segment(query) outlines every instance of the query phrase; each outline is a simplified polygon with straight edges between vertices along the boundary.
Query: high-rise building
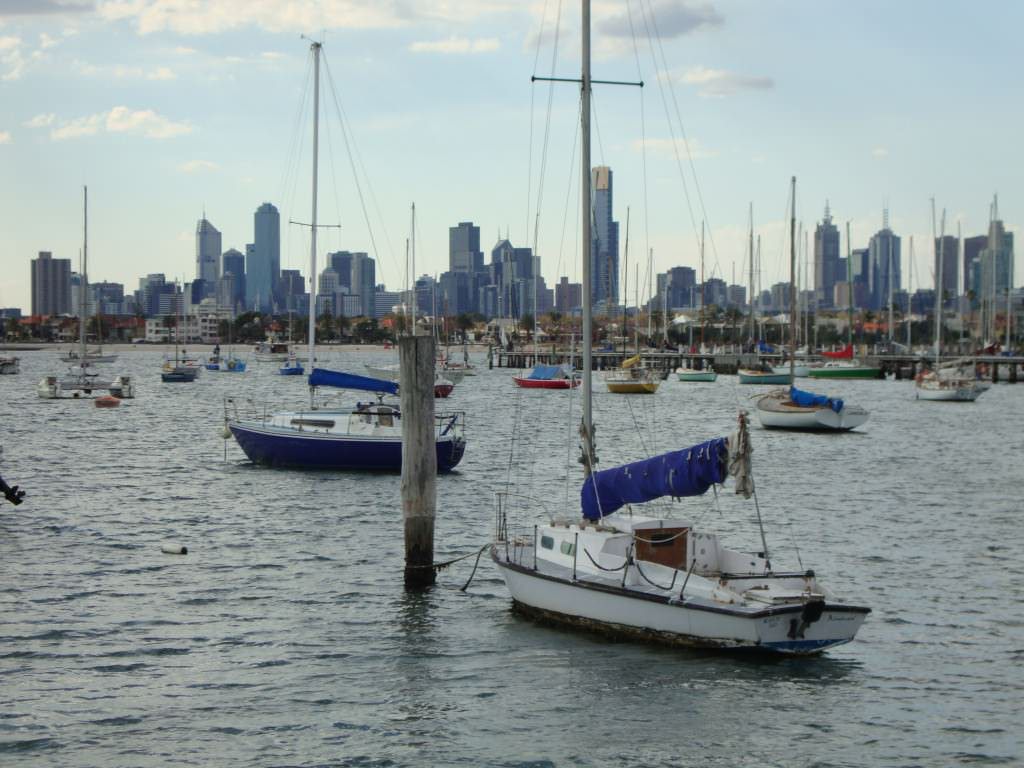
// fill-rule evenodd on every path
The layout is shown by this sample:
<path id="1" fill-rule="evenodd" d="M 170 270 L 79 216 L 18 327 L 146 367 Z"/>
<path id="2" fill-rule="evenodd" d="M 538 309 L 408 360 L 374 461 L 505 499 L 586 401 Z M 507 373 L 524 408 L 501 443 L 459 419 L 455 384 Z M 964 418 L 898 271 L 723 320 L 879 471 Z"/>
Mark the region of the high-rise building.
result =
<path id="1" fill-rule="evenodd" d="M 674 267 L 669 270 L 666 284 L 667 298 L 667 308 L 672 309 L 689 308 L 696 305 L 695 292 L 697 288 L 696 277 L 696 272 L 692 267 Z"/>
<path id="2" fill-rule="evenodd" d="M 352 256 L 351 278 L 349 285 L 349 292 L 360 297 L 359 306 L 360 310 L 357 314 L 366 317 L 372 317 L 375 309 L 375 301 L 374 297 L 376 284 L 375 261 L 364 252 L 354 252 Z"/>
<path id="3" fill-rule="evenodd" d="M 871 237 L 869 248 L 869 265 L 870 309 L 876 310 L 888 308 L 896 293 L 901 290 L 901 273 L 900 238 L 890 229 L 888 219 L 888 209 L 883 213 L 883 228 Z"/>
<path id="4" fill-rule="evenodd" d="M 261 311 L 273 311 L 278 298 L 276 294 L 280 272 L 280 219 L 278 209 L 270 203 L 263 203 L 254 213 L 254 243 L 247 247 L 246 274 L 246 303 L 249 308 L 255 308 Z"/>
<path id="5" fill-rule="evenodd" d="M 607 166 L 599 166 L 592 169 L 594 225 L 591 253 L 591 296 L 595 308 L 602 307 L 606 313 L 618 304 L 619 284 L 619 223 L 613 220 L 613 173 Z"/>
<path id="6" fill-rule="evenodd" d="M 235 312 L 245 305 L 246 298 L 245 287 L 245 256 L 236 249 L 230 249 L 222 254 L 220 289 L 221 294 L 218 299 L 219 303 Z M 229 281 L 230 285 L 224 287 Z"/>
<path id="7" fill-rule="evenodd" d="M 283 309 L 291 313 L 297 312 L 305 294 L 305 281 L 298 269 L 283 269 L 281 273 L 278 292 Z"/>
<path id="8" fill-rule="evenodd" d="M 958 277 L 959 269 L 958 246 L 957 237 L 950 235 L 934 238 L 934 258 L 933 275 L 938 275 L 940 271 L 940 255 L 941 259 L 942 287 L 943 295 L 952 298 L 959 296 Z"/>
<path id="9" fill-rule="evenodd" d="M 449 272 L 476 273 L 482 272 L 484 257 L 480 247 L 480 230 L 470 222 L 460 222 L 457 226 L 449 228 Z"/>
<path id="10" fill-rule="evenodd" d="M 31 315 L 54 315 L 69 314 L 71 310 L 71 264 L 70 259 L 54 259 L 51 252 L 40 251 L 37 258 L 31 261 Z"/>
<path id="11" fill-rule="evenodd" d="M 980 254 L 988 245 L 988 235 L 983 235 L 964 238 L 963 244 L 964 248 L 963 257 L 963 293 L 973 292 L 976 301 L 980 295 L 981 281 Z"/>
<path id="12" fill-rule="evenodd" d="M 840 234 L 832 219 L 827 201 L 826 204 L 824 218 L 816 227 L 814 238 L 814 300 L 820 306 L 832 306 L 835 283 L 839 280 L 845 280 L 845 275 L 839 273 L 840 265 Z"/>
<path id="13" fill-rule="evenodd" d="M 578 283 L 570 283 L 567 277 L 563 276 L 555 287 L 555 309 L 560 312 L 565 313 L 570 313 L 581 306 L 582 302 L 582 285 Z"/>
<path id="14" fill-rule="evenodd" d="M 337 251 L 327 255 L 328 264 L 334 269 L 338 276 L 339 285 L 351 290 L 352 286 L 352 273 L 353 253 L 346 251 Z"/>
<path id="15" fill-rule="evenodd" d="M 204 281 L 205 286 L 215 286 L 220 275 L 219 269 L 222 250 L 221 251 L 222 240 L 221 233 L 206 219 L 205 216 L 197 222 L 196 231 L 196 270 L 195 277 Z"/>

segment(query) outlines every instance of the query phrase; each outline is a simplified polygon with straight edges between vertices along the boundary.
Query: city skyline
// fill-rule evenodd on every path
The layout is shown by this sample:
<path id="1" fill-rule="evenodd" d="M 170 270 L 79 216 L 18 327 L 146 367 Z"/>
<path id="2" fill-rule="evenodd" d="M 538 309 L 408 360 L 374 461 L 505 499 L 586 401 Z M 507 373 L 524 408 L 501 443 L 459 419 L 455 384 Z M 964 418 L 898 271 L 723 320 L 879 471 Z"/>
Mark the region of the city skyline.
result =
<path id="1" fill-rule="evenodd" d="M 287 149 L 301 101 L 305 48 L 297 32 L 324 29 L 329 60 L 383 220 L 371 239 L 353 190 L 333 192 L 348 173 L 338 132 L 321 179 L 321 220 L 344 227 L 325 236 L 319 257 L 345 248 L 377 258 L 377 281 L 401 290 L 409 202 L 418 201 L 417 274 L 442 274 L 448 265 L 447 228 L 468 219 L 480 226 L 483 252 L 507 232 L 516 247 L 532 248 L 541 149 L 527 144 L 539 11 L 492 3 L 335 13 L 329 3 L 318 13 L 283 18 L 274 2 L 207 15 L 152 0 L 135 4 L 42 2 L 11 7 L 51 13 L 0 12 L 0 95 L 8 106 L 0 120 L 0 159 L 9 170 L 0 182 L 4 238 L 0 306 L 30 306 L 30 262 L 40 250 L 76 262 L 81 240 L 80 186 L 90 185 L 90 272 L 98 279 L 132 285 L 153 271 L 188 280 L 195 270 L 195 222 L 205 216 L 221 232 L 225 251 L 252 242 L 251 212 L 264 201 L 280 209 L 280 268 L 308 272 L 308 234 L 286 222 L 308 218 L 308 159 Z M 764 243 L 764 286 L 785 278 L 785 190 L 790 174 L 798 177 L 798 217 L 811 232 L 827 198 L 840 229 L 850 220 L 854 248 L 867 247 L 888 204 L 893 231 L 916 242 L 914 275 L 932 275 L 930 196 L 948 210 L 947 235 L 961 218 L 964 236 L 985 234 L 989 201 L 1000 190 L 1001 217 L 1019 242 L 1021 207 L 1011 190 L 1021 151 L 1012 131 L 1022 108 L 1004 97 L 1014 87 L 1006 56 L 1024 14 L 1015 3 L 997 4 L 980 18 L 968 3 L 942 3 L 923 18 L 913 9 L 868 2 L 816 14 L 811 3 L 794 3 L 773 11 L 752 3 L 654 3 L 659 21 L 676 25 L 661 38 L 686 124 L 710 227 L 707 276 L 743 284 L 747 202 L 754 199 L 755 230 Z M 654 248 L 655 272 L 698 264 L 697 234 L 686 208 L 657 89 L 655 72 L 641 40 L 647 131 L 641 134 L 636 89 L 597 88 L 595 163 L 615 169 L 615 220 L 632 213 L 631 254 Z M 553 93 L 552 134 L 537 250 L 547 285 L 580 281 L 576 217 L 562 215 L 579 179 L 569 172 L 575 97 L 572 87 L 559 85 Z M 629 79 L 638 74 L 620 5 L 595 8 L 596 76 Z M 937 124 L 928 117 L 935 101 L 956 96 L 958 107 Z M 566 47 L 557 58 L 557 74 L 572 75 L 577 52 Z M 963 41 L 961 56 L 945 57 L 949 33 Z M 984 115 L 996 103 L 1005 119 L 993 124 Z M 543 131 L 543 107 L 534 107 L 535 135 Z M 574 7 L 564 10 L 562 25 L 578 25 Z M 547 86 L 534 86 L 537 104 L 547 101 Z M 881 15 L 888 24 L 880 36 L 873 20 Z M 649 210 L 643 211 L 645 159 Z"/>

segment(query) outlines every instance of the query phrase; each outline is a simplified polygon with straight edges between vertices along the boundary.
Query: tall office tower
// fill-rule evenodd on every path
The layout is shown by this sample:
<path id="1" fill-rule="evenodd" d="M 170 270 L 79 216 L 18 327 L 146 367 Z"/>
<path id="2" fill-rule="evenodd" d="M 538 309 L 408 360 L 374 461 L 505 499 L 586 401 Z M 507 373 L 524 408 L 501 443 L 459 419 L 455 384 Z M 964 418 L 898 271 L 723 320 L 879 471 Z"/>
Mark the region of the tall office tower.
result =
<path id="1" fill-rule="evenodd" d="M 699 299 L 699 295 L 695 296 L 697 292 L 696 271 L 690 267 L 673 267 L 666 273 L 668 277 L 666 285 L 668 310 L 694 307 Z"/>
<path id="2" fill-rule="evenodd" d="M 833 303 L 834 284 L 838 281 L 846 279 L 846 275 L 840 273 L 840 234 L 831 217 L 829 206 L 826 200 L 824 219 L 816 227 L 814 238 L 814 297 L 818 306 L 830 307 Z"/>
<path id="3" fill-rule="evenodd" d="M 261 311 L 273 311 L 277 298 L 275 294 L 280 274 L 280 219 L 278 210 L 271 203 L 264 203 L 254 213 L 254 242 L 251 249 L 247 246 L 246 279 L 246 303 L 249 308 L 256 308 Z"/>
<path id="4" fill-rule="evenodd" d="M 964 238 L 963 245 L 964 249 L 963 256 L 963 293 L 974 292 L 975 303 L 980 295 L 981 277 L 980 253 L 988 247 L 988 235 L 983 235 Z"/>
<path id="5" fill-rule="evenodd" d="M 221 297 L 220 302 L 226 306 L 230 306 L 233 312 L 245 305 L 245 256 L 236 249 L 230 249 L 222 254 L 221 269 L 221 280 L 231 276 L 231 285 Z"/>
<path id="6" fill-rule="evenodd" d="M 480 229 L 471 222 L 460 222 L 457 226 L 449 228 L 449 272 L 475 273 L 482 271 L 484 257 L 480 247 Z"/>
<path id="7" fill-rule="evenodd" d="M 222 240 L 221 233 L 206 219 L 205 216 L 197 222 L 196 233 L 196 278 L 203 280 L 206 285 L 211 287 L 215 286 L 220 275 L 219 266 L 222 250 L 221 251 Z"/>
<path id="8" fill-rule="evenodd" d="M 283 269 L 281 273 L 278 292 L 284 309 L 291 313 L 298 312 L 305 290 L 305 281 L 299 270 Z M 308 308 L 308 303 L 304 306 Z"/>
<path id="9" fill-rule="evenodd" d="M 870 309 L 876 310 L 888 308 L 891 297 L 901 290 L 901 276 L 900 237 L 894 234 L 889 225 L 888 208 L 883 213 L 883 228 L 872 236 L 869 245 L 869 265 Z"/>
<path id="10" fill-rule="evenodd" d="M 603 306 L 605 313 L 618 304 L 619 284 L 619 223 L 613 220 L 613 173 L 607 166 L 599 166 L 592 169 L 594 227 L 591 254 L 591 295 L 595 307 Z"/>
<path id="11" fill-rule="evenodd" d="M 376 277 L 375 268 L 375 260 L 363 252 L 354 252 L 352 256 L 352 261 L 350 287 L 350 293 L 359 296 L 360 315 L 372 318 L 374 310 Z"/>
<path id="12" fill-rule="evenodd" d="M 581 306 L 582 302 L 582 286 L 578 283 L 570 283 L 567 277 L 563 276 L 555 287 L 555 309 L 560 312 L 565 313 L 569 313 Z"/>
<path id="13" fill-rule="evenodd" d="M 54 315 L 69 314 L 71 310 L 71 259 L 52 259 L 52 252 L 40 251 L 37 258 L 31 261 L 31 307 L 32 315 Z"/>
<path id="14" fill-rule="evenodd" d="M 994 200 L 991 209 L 987 246 L 978 254 L 981 265 L 981 293 L 1004 297 L 1007 291 L 1012 290 L 1014 277 L 1014 263 L 1013 234 L 1006 232 L 1004 223 L 999 217 L 997 200 Z"/>
<path id="15" fill-rule="evenodd" d="M 348 251 L 339 251 L 327 254 L 327 262 L 335 271 L 338 275 L 339 285 L 342 286 L 352 292 L 352 272 L 353 254 Z"/>
<path id="16" fill-rule="evenodd" d="M 940 251 L 942 264 L 942 290 L 944 295 L 954 298 L 960 295 L 958 286 L 959 260 L 957 238 L 952 235 L 934 238 L 934 264 L 932 274 L 936 276 L 939 272 Z M 923 288 L 927 283 L 927 277 L 923 276 L 917 281 Z"/>

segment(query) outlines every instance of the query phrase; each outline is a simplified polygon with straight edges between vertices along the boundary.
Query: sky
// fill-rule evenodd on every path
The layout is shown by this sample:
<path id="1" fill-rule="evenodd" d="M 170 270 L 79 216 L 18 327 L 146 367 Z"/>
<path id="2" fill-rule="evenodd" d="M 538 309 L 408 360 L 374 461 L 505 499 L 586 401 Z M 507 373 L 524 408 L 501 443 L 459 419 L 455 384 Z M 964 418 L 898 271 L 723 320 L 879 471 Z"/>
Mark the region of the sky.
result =
<path id="1" fill-rule="evenodd" d="M 464 220 L 479 225 L 485 260 L 499 236 L 537 249 L 549 287 L 562 275 L 579 281 L 578 86 L 531 82 L 531 75 L 579 77 L 579 4 L 551 0 L 321 0 L 0 0 L 0 305 L 30 309 L 30 261 L 42 249 L 77 262 L 82 240 L 82 186 L 89 185 L 89 280 L 123 282 L 129 292 L 150 271 L 185 280 L 195 277 L 195 225 L 203 213 L 223 234 L 223 247 L 243 250 L 253 238 L 253 211 L 266 200 L 278 206 L 282 217 L 282 267 L 309 271 L 309 230 L 287 221 L 309 222 L 311 175 L 310 36 L 324 41 L 325 63 L 321 97 L 319 221 L 339 227 L 321 230 L 319 251 L 367 251 L 376 258 L 378 282 L 404 287 L 411 204 L 416 203 L 415 273 L 440 274 L 448 265 L 448 228 Z M 1018 240 L 1015 284 L 1024 283 L 1021 238 L 1024 107 L 1019 82 L 1024 4 L 1014 0 L 903 2 L 880 0 L 597 0 L 593 8 L 593 77 L 646 83 L 644 87 L 595 85 L 593 163 L 611 166 L 622 250 L 629 222 L 630 286 L 646 273 L 649 253 L 656 273 L 677 265 L 699 266 L 700 221 L 708 222 L 705 274 L 744 283 L 749 209 L 762 244 L 762 286 L 788 277 L 787 210 L 790 176 L 797 176 L 797 219 L 811 233 L 827 202 L 841 230 L 850 222 L 852 247 L 865 247 L 888 205 L 892 229 L 915 240 L 913 288 L 932 286 L 931 199 L 946 213 L 946 233 L 984 234 L 995 193 L 1001 217 Z M 909 242 L 904 240 L 904 282 L 909 274 Z"/>

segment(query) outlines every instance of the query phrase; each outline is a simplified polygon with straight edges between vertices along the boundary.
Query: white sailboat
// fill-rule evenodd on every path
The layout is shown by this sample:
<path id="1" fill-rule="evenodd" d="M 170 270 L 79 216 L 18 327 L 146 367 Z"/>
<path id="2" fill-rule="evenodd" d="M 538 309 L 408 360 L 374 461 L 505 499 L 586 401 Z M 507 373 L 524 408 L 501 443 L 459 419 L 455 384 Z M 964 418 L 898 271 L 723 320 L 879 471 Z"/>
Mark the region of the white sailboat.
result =
<path id="1" fill-rule="evenodd" d="M 585 473 L 579 509 L 574 506 L 542 523 L 517 529 L 510 522 L 509 496 L 499 496 L 496 536 L 490 554 L 506 583 L 517 611 L 556 623 L 671 644 L 808 654 L 851 641 L 871 609 L 838 602 L 818 581 L 813 571 L 783 572 L 774 569 L 761 528 L 763 551 L 753 555 L 723 547 L 716 534 L 697 529 L 690 521 L 636 514 L 629 505 L 667 496 L 699 495 L 734 475 L 739 493 L 749 497 L 753 489 L 750 473 L 750 448 L 745 415 L 739 415 L 737 432 L 730 436 L 606 471 L 596 473 L 592 417 L 592 327 L 590 290 L 583 290 L 582 461 Z M 590 146 L 590 0 L 583 0 L 581 89 L 583 285 L 590 283 L 591 213 Z"/>
<path id="2" fill-rule="evenodd" d="M 74 359 L 75 364 L 70 367 L 65 375 L 46 375 L 37 384 L 37 395 L 43 399 L 92 399 L 106 395 L 124 399 L 134 398 L 134 383 L 131 377 L 123 374 L 110 377 L 102 377 L 94 368 L 86 346 L 86 334 L 88 309 L 87 290 L 88 240 L 88 202 L 87 187 L 83 187 L 83 243 L 81 273 L 79 285 L 79 348 Z"/>
<path id="3" fill-rule="evenodd" d="M 796 301 L 795 208 L 796 180 L 794 176 L 791 181 L 792 187 L 790 234 L 791 244 L 791 269 L 789 298 L 790 336 L 788 388 L 770 391 L 756 399 L 756 409 L 759 421 L 763 427 L 810 431 L 848 431 L 866 423 L 870 414 L 863 408 L 847 404 L 843 400 L 802 391 L 795 388 L 796 368 L 796 336 L 797 324 Z"/>
<path id="4" fill-rule="evenodd" d="M 676 369 L 678 380 L 686 382 L 707 382 L 714 383 L 717 379 L 717 374 L 710 363 L 705 363 L 704 368 L 698 369 L 693 367 L 692 361 L 688 360 L 684 365 Z M 700 346 L 703 350 L 705 319 L 705 291 L 704 268 L 705 243 L 704 232 L 704 224 L 702 220 L 701 229 L 701 245 L 700 249 L 701 263 L 700 273 L 701 287 L 701 321 Z"/>
<path id="5" fill-rule="evenodd" d="M 937 263 L 935 291 L 934 342 L 935 357 L 933 370 L 919 373 L 915 379 L 915 391 L 916 399 L 931 401 L 962 402 L 974 402 L 989 386 L 978 379 L 973 361 L 958 360 L 945 365 L 941 364 L 941 336 L 943 324 L 942 279 L 945 235 L 945 209 L 942 215 L 941 234 L 939 238 L 935 238 L 935 207 L 933 198 L 932 206 L 933 241 L 937 242 Z"/>

